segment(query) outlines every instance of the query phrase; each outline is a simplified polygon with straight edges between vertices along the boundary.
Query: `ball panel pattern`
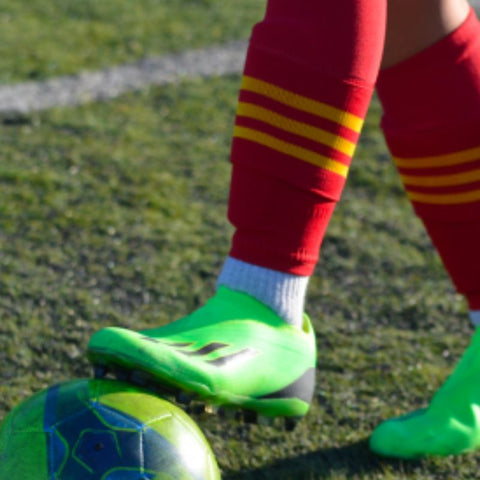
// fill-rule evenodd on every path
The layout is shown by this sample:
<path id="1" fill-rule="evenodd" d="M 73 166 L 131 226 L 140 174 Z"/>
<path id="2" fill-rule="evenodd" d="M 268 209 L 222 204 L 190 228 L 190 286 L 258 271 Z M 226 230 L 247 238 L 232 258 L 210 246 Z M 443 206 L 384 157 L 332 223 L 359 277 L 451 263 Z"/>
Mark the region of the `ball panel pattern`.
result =
<path id="1" fill-rule="evenodd" d="M 194 422 L 182 411 L 165 400 L 131 385 L 111 380 L 79 380 L 56 385 L 29 398 L 12 411 L 0 427 L 0 477 L 15 480 L 215 480 L 220 478 L 214 457 L 207 442 Z"/>

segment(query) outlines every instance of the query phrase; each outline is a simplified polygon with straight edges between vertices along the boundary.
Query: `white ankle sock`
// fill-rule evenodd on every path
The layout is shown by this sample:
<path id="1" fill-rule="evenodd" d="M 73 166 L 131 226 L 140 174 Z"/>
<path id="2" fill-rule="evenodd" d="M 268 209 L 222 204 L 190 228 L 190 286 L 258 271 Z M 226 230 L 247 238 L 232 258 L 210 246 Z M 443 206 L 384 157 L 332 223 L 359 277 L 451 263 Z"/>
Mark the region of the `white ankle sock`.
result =
<path id="1" fill-rule="evenodd" d="M 228 257 L 224 265 L 217 282 L 217 286 L 223 285 L 227 287 L 250 295 L 271 308 L 288 323 L 301 328 L 303 321 L 303 314 L 305 298 L 309 276 L 299 276 L 265 268 Z"/>
<path id="2" fill-rule="evenodd" d="M 480 310 L 471 310 L 469 313 L 471 322 L 475 327 L 480 327 Z"/>

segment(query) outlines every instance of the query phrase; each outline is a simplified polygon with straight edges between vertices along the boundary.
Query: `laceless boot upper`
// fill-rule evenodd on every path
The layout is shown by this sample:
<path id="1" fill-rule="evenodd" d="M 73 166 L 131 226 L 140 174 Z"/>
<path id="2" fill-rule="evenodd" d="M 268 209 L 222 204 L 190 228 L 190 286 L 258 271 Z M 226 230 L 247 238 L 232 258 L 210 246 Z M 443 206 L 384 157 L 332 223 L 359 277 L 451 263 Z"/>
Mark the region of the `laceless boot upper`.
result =
<path id="1" fill-rule="evenodd" d="M 452 374 L 436 393 L 427 408 L 418 410 L 406 415 L 385 421 L 376 428 L 370 439 L 370 447 L 376 453 L 386 456 L 408 459 L 434 455 L 443 456 L 457 454 L 474 450 L 480 448 L 480 331 L 478 328 L 469 347 L 465 352 Z"/>
<path id="2" fill-rule="evenodd" d="M 216 295 L 201 308 L 190 315 L 160 328 L 135 332 L 121 328 L 107 328 L 99 331 L 92 338 L 88 346 L 88 358 L 95 365 L 147 373 L 156 383 L 194 394 L 214 404 L 233 406 L 255 411 L 266 416 L 301 417 L 307 412 L 313 394 L 316 358 L 315 337 L 310 321 L 305 314 L 302 330 L 292 326 L 280 318 L 270 309 L 250 296 L 221 286 Z"/>

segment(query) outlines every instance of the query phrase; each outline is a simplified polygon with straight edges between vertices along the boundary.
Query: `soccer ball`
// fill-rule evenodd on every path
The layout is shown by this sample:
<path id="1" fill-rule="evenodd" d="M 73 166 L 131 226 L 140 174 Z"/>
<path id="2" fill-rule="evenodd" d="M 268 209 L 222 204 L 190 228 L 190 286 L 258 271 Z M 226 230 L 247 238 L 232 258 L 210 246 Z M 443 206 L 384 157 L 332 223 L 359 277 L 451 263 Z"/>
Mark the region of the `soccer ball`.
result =
<path id="1" fill-rule="evenodd" d="M 90 380 L 84 379 L 59 384 L 37 393 L 20 404 L 7 415 L 0 427 L 0 480 L 219 480 L 220 476 L 215 459 L 207 441 L 199 429 L 186 413 L 160 397 L 132 385 L 112 380 Z"/>

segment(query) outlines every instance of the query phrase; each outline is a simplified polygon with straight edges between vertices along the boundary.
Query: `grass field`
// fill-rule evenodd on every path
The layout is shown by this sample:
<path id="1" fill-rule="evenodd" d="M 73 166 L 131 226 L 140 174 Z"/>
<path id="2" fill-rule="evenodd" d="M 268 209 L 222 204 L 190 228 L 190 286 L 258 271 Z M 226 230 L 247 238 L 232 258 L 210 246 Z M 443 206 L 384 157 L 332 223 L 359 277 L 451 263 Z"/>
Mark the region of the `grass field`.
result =
<path id="1" fill-rule="evenodd" d="M 263 0 L 242 0 L 241 5 L 220 0 L 130 0 L 101 1 L 91 0 L 30 0 L 24 3 L 13 0 L 1 0 L 0 9 L 0 83 L 4 83 L 22 80 L 35 80 L 53 76 L 76 73 L 80 70 L 104 67 L 135 60 L 144 57 L 214 44 L 220 44 L 226 41 L 248 37 L 252 23 L 260 17 L 264 4 Z"/>
<path id="2" fill-rule="evenodd" d="M 54 382 L 91 375 L 83 353 L 91 333 L 112 323 L 134 328 L 163 324 L 198 307 L 212 294 L 218 271 L 228 250 L 231 228 L 225 219 L 230 167 L 228 157 L 239 76 L 196 80 L 130 94 L 108 103 L 53 110 L 4 121 L 0 125 L 1 154 L 0 159 L 0 419 L 17 401 Z M 212 417 L 196 419 L 211 442 L 226 480 L 403 479 L 478 478 L 480 463 L 477 455 L 409 462 L 382 461 L 369 453 L 365 441 L 381 419 L 424 405 L 467 345 L 470 329 L 463 300 L 456 295 L 419 221 L 414 217 L 390 161 L 378 127 L 380 108 L 374 101 L 343 198 L 332 221 L 309 293 L 308 309 L 315 324 L 319 354 L 316 396 L 309 416 L 292 434 L 266 427 L 242 425 Z M 7 23 L 10 41 L 29 23 L 45 42 L 30 46 L 39 62 L 28 66 L 1 42 L 2 81 L 29 79 L 106 65 L 172 49 L 211 44 L 248 35 L 249 22 L 261 13 L 261 2 L 250 0 L 252 11 L 235 6 L 234 2 L 181 0 L 163 2 L 122 0 L 118 9 L 108 10 L 107 2 L 81 2 L 90 13 L 73 13 L 79 2 L 30 2 L 28 8 L 9 0 L 0 5 L 0 24 Z M 162 34 L 184 29 L 192 12 L 201 12 L 194 32 L 165 40 Z M 131 34 L 139 44 L 138 51 L 127 52 L 123 47 Z M 65 19 L 79 28 L 68 27 L 71 37 L 56 27 Z M 100 32 L 85 47 L 83 29 Z M 69 50 L 56 42 L 65 36 L 77 46 Z M 41 6 L 47 3 L 60 17 L 55 22 Z M 235 29 L 229 29 L 228 16 L 235 16 Z"/>

